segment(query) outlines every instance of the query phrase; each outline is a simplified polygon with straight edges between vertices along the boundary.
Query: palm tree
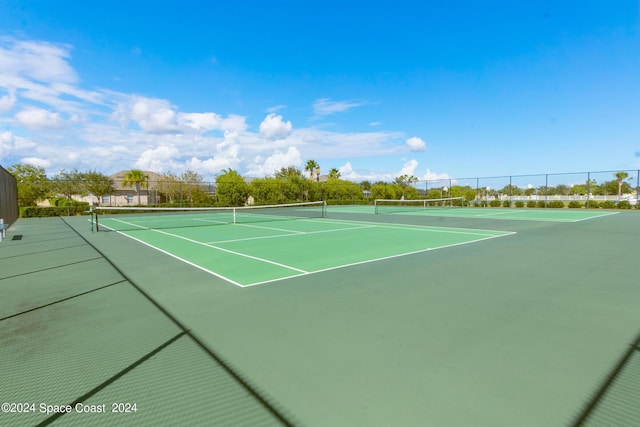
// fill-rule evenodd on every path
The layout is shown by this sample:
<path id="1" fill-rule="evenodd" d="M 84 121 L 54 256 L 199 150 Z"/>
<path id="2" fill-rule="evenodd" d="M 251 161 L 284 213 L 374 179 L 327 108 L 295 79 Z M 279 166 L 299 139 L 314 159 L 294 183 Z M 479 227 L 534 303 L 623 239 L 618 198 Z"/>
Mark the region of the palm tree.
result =
<path id="1" fill-rule="evenodd" d="M 319 175 L 319 164 L 314 160 L 308 160 L 305 167 L 305 171 L 309 171 L 309 180 L 313 180 L 314 173 L 317 169 Z"/>
<path id="2" fill-rule="evenodd" d="M 330 179 L 339 179 L 341 175 L 340 171 L 337 168 L 333 167 L 335 168 L 331 168 L 328 175 Z"/>
<path id="3" fill-rule="evenodd" d="M 618 187 L 618 201 L 620 200 L 622 189 L 623 181 L 629 177 L 629 173 L 621 171 L 614 174 L 614 175 L 617 179 Z"/>
<path id="4" fill-rule="evenodd" d="M 148 176 L 141 170 L 133 169 L 125 173 L 124 178 L 122 182 L 122 187 L 135 187 L 135 190 L 138 196 L 138 204 L 140 204 L 140 188 L 148 186 Z"/>

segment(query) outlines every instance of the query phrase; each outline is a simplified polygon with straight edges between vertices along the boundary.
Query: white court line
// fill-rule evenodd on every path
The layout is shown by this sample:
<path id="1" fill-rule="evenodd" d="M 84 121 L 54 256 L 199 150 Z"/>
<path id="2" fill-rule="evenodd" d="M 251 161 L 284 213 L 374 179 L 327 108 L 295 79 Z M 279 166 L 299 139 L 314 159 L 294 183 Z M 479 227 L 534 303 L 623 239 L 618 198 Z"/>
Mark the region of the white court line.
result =
<path id="1" fill-rule="evenodd" d="M 249 255 L 227 249 L 212 245 L 202 242 L 185 237 L 159 230 L 152 229 L 151 231 L 157 232 L 162 234 L 181 239 L 200 245 L 218 250 L 224 252 L 255 260 L 261 261 L 266 263 L 278 266 L 284 268 L 296 271 L 303 273 L 308 273 L 307 271 L 280 263 L 262 258 Z"/>
<path id="2" fill-rule="evenodd" d="M 215 241 L 206 243 L 211 244 L 215 244 L 232 242 L 247 241 L 251 241 L 255 240 L 276 238 L 289 237 L 293 237 L 302 235 L 306 235 L 327 233 L 340 232 L 346 230 L 366 229 L 370 228 L 374 228 L 377 226 L 372 225 L 368 226 L 363 226 L 353 227 L 338 229 L 325 230 L 308 232 L 296 232 L 296 234 L 283 234 L 277 235 L 246 238 L 227 240 Z M 261 228 L 257 226 L 256 228 Z"/>
<path id="3" fill-rule="evenodd" d="M 208 269 L 185 259 L 178 256 L 172 253 L 157 247 L 137 238 L 120 231 L 114 229 L 108 226 L 102 226 L 107 228 L 119 234 L 143 244 L 144 245 L 163 253 L 171 257 L 203 271 L 217 277 L 222 279 L 236 286 L 241 287 L 245 286 L 225 276 Z"/>
<path id="4" fill-rule="evenodd" d="M 497 211 L 490 213 L 480 214 L 476 215 L 472 215 L 472 217 L 482 217 L 495 216 L 511 214 L 518 213 L 525 213 L 528 211 L 520 210 L 516 210 L 512 212 L 502 211 Z"/>
<path id="5" fill-rule="evenodd" d="M 304 275 L 308 275 L 344 268 L 359 265 L 381 261 L 425 252 L 463 245 L 506 236 L 516 234 L 516 232 L 510 232 L 506 234 L 500 235 L 490 236 L 475 240 L 464 242 L 430 248 L 383 257 L 346 264 L 312 271 Z M 244 288 L 256 286 L 293 278 L 303 276 L 303 275 L 293 275 L 286 277 L 268 280 L 245 285 L 239 285 Z"/>
<path id="6" fill-rule="evenodd" d="M 305 219 L 304 221 L 311 222 L 343 224 L 373 224 L 369 226 L 359 226 L 348 228 L 351 229 L 372 228 L 376 227 L 405 230 L 415 230 L 445 233 L 474 235 L 483 237 L 475 240 L 414 251 L 367 260 L 341 265 L 313 271 L 307 271 L 269 260 L 237 252 L 160 230 L 150 229 L 120 220 L 116 221 L 159 233 L 185 240 L 189 242 L 243 257 L 260 261 L 287 269 L 300 272 L 292 275 L 244 285 L 196 264 L 125 233 L 114 229 L 112 230 L 177 259 L 229 282 L 234 285 L 242 288 L 255 286 L 307 275 L 363 264 L 375 262 L 423 252 L 457 246 L 515 234 L 517 232 L 508 232 L 489 230 L 478 230 L 493 233 L 499 232 L 503 234 L 486 236 L 485 234 L 454 231 L 450 228 L 413 225 L 390 226 L 389 224 L 360 221 L 338 220 L 322 220 Z M 347 229 L 324 230 L 320 232 L 335 232 Z M 273 237 L 286 237 L 296 235 L 292 234 Z M 309 232 L 306 234 L 319 233 L 317 232 Z"/>
<path id="7" fill-rule="evenodd" d="M 565 219 L 561 217 L 550 217 L 528 218 L 506 217 L 507 220 L 515 220 L 547 222 L 558 222 L 571 223 L 589 220 L 601 217 L 617 214 L 621 212 L 607 212 L 605 213 L 593 213 L 593 215 L 588 217 L 577 219 Z M 476 217 L 480 217 L 508 215 L 519 213 L 529 213 L 532 211 L 522 210 L 516 210 L 512 212 L 503 211 L 473 216 Z M 546 214 L 550 214 L 557 213 L 561 215 L 566 214 L 580 213 L 582 212 L 566 211 L 537 211 Z"/>
<path id="8" fill-rule="evenodd" d="M 341 224 L 352 224 L 356 223 L 369 224 L 373 224 L 377 227 L 384 228 L 428 232 L 438 232 L 456 234 L 463 234 L 483 236 L 487 234 L 477 233 L 475 231 L 487 233 L 510 233 L 505 231 L 495 230 L 473 229 L 455 228 L 447 227 L 429 226 L 409 224 L 393 224 L 376 222 L 364 221 L 338 220 L 326 220 L 328 219 L 318 220 L 306 219 L 300 221 L 315 222 L 321 221 L 323 223 L 327 222 Z"/>
<path id="9" fill-rule="evenodd" d="M 216 246 L 178 235 L 155 229 L 148 229 L 144 227 L 140 227 L 146 230 L 159 233 L 184 240 L 193 243 L 224 252 L 243 257 L 263 262 L 281 267 L 287 269 L 304 273 L 308 273 L 307 271 L 291 266 L 266 259 L 245 254 L 227 249 Z M 167 254 L 167 252 L 151 244 L 145 243 L 146 245 L 157 249 Z M 123 232 L 117 231 L 120 233 L 135 240 L 142 241 Z M 120 220 L 116 220 L 125 224 L 126 222 Z M 135 226 L 135 224 L 129 224 Z M 174 256 L 178 258 L 180 257 Z"/>
<path id="10" fill-rule="evenodd" d="M 468 215 L 461 213 L 461 215 L 436 215 L 441 217 L 464 218 L 475 218 L 500 219 L 518 221 L 543 222 L 547 222 L 570 223 L 584 221 L 619 213 L 621 212 L 599 213 L 594 213 L 594 215 L 589 217 L 573 220 L 569 219 L 565 219 L 558 217 L 519 218 L 517 214 L 524 214 L 532 212 L 534 208 L 526 208 L 524 209 L 515 209 L 512 211 L 501 210 L 496 212 L 480 214 L 481 213 Z M 425 214 L 428 216 L 435 211 L 423 210 L 425 211 L 417 211 Z M 561 215 L 565 213 L 570 214 L 575 212 L 570 211 L 555 211 Z M 480 208 L 466 208 L 464 212 L 469 212 L 472 210 L 482 209 Z M 553 209 L 548 209 L 544 214 L 553 214 Z M 503 215 L 513 215 L 514 216 L 508 216 L 500 217 Z M 491 210 L 496 208 L 487 208 Z"/>
<path id="11" fill-rule="evenodd" d="M 255 228 L 273 230 L 277 231 L 281 231 L 290 233 L 305 234 L 305 232 L 302 232 L 298 231 L 279 228 L 262 226 L 249 224 L 241 223 L 236 223 L 235 226 L 241 226 L 249 228 Z"/>
<path id="12" fill-rule="evenodd" d="M 594 219 L 597 218 L 607 216 L 618 214 L 621 212 L 608 212 L 606 213 L 601 213 L 603 214 L 598 213 L 597 215 L 590 217 L 579 219 L 571 221 L 569 222 L 577 222 Z"/>

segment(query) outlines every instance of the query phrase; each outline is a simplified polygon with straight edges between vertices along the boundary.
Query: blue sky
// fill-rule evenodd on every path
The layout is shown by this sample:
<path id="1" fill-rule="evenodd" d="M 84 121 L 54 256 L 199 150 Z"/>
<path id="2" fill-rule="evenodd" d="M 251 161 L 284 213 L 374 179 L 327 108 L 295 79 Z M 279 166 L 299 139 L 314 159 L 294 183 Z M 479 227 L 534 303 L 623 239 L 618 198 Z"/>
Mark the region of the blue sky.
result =
<path id="1" fill-rule="evenodd" d="M 108 174 L 130 168 L 177 173 L 192 169 L 208 179 L 230 167 L 247 176 L 266 176 L 286 165 L 302 168 L 308 159 L 317 160 L 324 173 L 335 166 L 347 180 L 389 180 L 406 173 L 421 179 L 631 169 L 640 169 L 640 7 L 638 1 L 530 2 L 502 1 L 259 1 L 229 2 L 163 1 L 5 1 L 0 2 L 0 163 L 5 167 L 18 162 L 40 165 L 51 175 L 62 169 L 98 170 Z"/>

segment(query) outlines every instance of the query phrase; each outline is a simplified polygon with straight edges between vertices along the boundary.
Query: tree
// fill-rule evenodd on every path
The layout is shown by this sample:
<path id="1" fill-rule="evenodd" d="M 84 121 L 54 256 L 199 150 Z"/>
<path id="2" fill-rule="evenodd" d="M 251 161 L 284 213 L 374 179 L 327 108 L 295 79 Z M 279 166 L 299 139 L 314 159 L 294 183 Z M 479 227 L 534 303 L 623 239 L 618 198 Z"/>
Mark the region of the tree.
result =
<path id="1" fill-rule="evenodd" d="M 134 187 L 138 197 L 138 204 L 140 204 L 140 191 L 141 187 L 148 187 L 148 176 L 141 170 L 133 169 L 125 173 L 124 178 L 122 182 L 122 187 Z"/>
<path id="2" fill-rule="evenodd" d="M 279 182 L 280 191 L 283 193 L 284 199 L 288 202 L 292 202 L 304 200 L 305 196 L 308 197 L 309 191 L 314 184 L 314 182 L 309 183 L 300 170 L 292 166 L 287 167 L 283 167 L 280 171 L 276 172 L 275 177 Z"/>
<path id="3" fill-rule="evenodd" d="M 418 178 L 412 175 L 407 175 L 405 174 L 395 178 L 394 183 L 400 187 L 402 196 L 406 199 L 413 199 L 417 198 L 417 190 L 411 185 L 418 182 Z"/>
<path id="4" fill-rule="evenodd" d="M 281 185 L 284 181 L 280 179 L 271 177 L 265 178 L 257 178 L 251 181 L 249 185 L 250 189 L 250 193 L 257 205 L 268 205 L 284 203 L 285 197 L 281 189 Z"/>
<path id="5" fill-rule="evenodd" d="M 58 194 L 64 194 L 67 199 L 71 200 L 71 195 L 86 196 L 88 193 L 86 186 L 85 174 L 75 169 L 69 172 L 68 172 L 63 169 L 56 174 L 53 178 L 53 190 Z"/>
<path id="6" fill-rule="evenodd" d="M 618 200 L 620 199 L 622 192 L 622 188 L 625 178 L 626 180 L 629 176 L 628 172 L 621 171 L 614 174 L 615 178 L 616 176 L 618 187 L 618 191 L 617 196 L 618 194 Z"/>
<path id="7" fill-rule="evenodd" d="M 224 173 L 216 177 L 216 193 L 219 203 L 224 206 L 242 206 L 246 204 L 249 193 L 249 186 L 238 172 L 230 168 L 223 171 Z"/>
<path id="8" fill-rule="evenodd" d="M 182 195 L 182 184 L 179 177 L 174 173 L 170 172 L 166 172 L 161 175 L 161 179 L 157 184 L 157 190 L 160 194 L 161 197 L 164 196 L 166 203 L 171 204 Z"/>
<path id="9" fill-rule="evenodd" d="M 524 191 L 516 185 L 508 184 L 502 188 L 499 192 L 508 196 L 513 195 L 521 195 Z"/>
<path id="10" fill-rule="evenodd" d="M 360 182 L 360 184 L 359 184 L 363 191 L 364 190 L 370 191 L 372 186 L 371 182 L 367 180 L 363 180 L 365 181 Z"/>
<path id="11" fill-rule="evenodd" d="M 319 164 L 314 160 L 308 160 L 305 167 L 305 171 L 309 171 L 309 180 L 313 181 L 314 173 L 316 173 L 316 171 L 319 177 L 320 168 Z"/>
<path id="12" fill-rule="evenodd" d="M 288 167 L 283 167 L 274 174 L 276 178 L 285 180 L 295 182 L 305 179 L 301 171 L 295 167 L 290 166 Z"/>
<path id="13" fill-rule="evenodd" d="M 341 174 L 338 169 L 334 167 L 335 168 L 331 168 L 328 175 L 329 179 L 339 179 L 341 175 Z"/>
<path id="14" fill-rule="evenodd" d="M 8 172 L 12 174 L 16 178 L 18 190 L 18 203 L 20 207 L 28 206 L 32 206 L 36 205 L 38 201 L 43 200 L 51 195 L 52 185 L 46 175 L 45 168 L 28 164 L 14 164 L 8 168 Z"/>
<path id="15" fill-rule="evenodd" d="M 399 185 L 394 183 L 388 184 L 381 182 L 377 182 L 372 185 L 371 190 L 372 197 L 375 199 L 399 199 L 403 194 L 403 189 Z"/>
<path id="16" fill-rule="evenodd" d="M 203 176 L 194 171 L 186 170 L 181 174 L 182 192 L 183 196 L 186 196 L 190 204 L 190 205 L 207 203 L 208 195 L 203 186 Z"/>
<path id="17" fill-rule="evenodd" d="M 103 174 L 96 171 L 89 171 L 84 174 L 84 178 L 86 182 L 85 187 L 87 192 L 97 198 L 99 203 L 103 196 L 113 193 L 113 180 L 107 176 Z"/>

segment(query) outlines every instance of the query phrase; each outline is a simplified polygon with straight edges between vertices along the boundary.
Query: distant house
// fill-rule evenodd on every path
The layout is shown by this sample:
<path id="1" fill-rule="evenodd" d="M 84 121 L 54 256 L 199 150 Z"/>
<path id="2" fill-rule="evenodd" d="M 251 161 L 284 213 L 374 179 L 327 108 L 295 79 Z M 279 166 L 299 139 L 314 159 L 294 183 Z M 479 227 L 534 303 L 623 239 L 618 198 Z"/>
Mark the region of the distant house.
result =
<path id="1" fill-rule="evenodd" d="M 158 173 L 150 171 L 143 171 L 147 178 L 145 183 L 140 186 L 139 190 L 134 186 L 124 186 L 125 176 L 129 170 L 122 170 L 108 177 L 113 181 L 113 192 L 108 195 L 104 195 L 99 202 L 99 205 L 118 206 L 158 204 L 158 186 L 163 177 Z"/>

